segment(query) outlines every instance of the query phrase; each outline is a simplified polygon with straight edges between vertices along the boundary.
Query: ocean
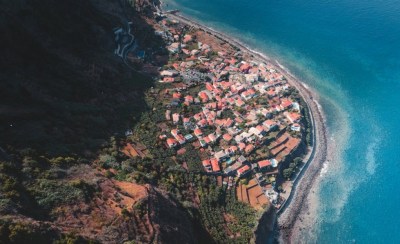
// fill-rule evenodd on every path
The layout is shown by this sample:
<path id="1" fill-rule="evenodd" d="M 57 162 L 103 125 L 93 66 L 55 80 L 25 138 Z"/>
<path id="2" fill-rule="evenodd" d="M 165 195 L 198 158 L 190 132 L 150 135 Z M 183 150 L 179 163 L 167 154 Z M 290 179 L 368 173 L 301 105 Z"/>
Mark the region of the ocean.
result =
<path id="1" fill-rule="evenodd" d="M 277 60 L 286 67 L 296 76 L 320 95 L 320 103 L 326 115 L 329 132 L 330 144 L 335 146 L 334 152 L 323 166 L 319 188 L 316 194 L 319 203 L 314 218 L 316 223 L 303 231 L 301 242 L 312 243 L 400 243 L 400 193 L 400 102 L 400 0 L 255 0 L 251 1 L 237 0 L 165 0 L 166 9 L 179 9 L 183 14 L 215 29 L 231 35 L 256 50 L 264 53 Z"/>

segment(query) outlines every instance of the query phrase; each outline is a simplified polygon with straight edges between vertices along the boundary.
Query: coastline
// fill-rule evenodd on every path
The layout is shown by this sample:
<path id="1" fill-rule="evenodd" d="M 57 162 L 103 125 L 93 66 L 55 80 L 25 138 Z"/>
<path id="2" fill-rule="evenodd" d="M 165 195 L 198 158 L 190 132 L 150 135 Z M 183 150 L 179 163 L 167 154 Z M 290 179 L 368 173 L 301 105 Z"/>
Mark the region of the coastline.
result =
<path id="1" fill-rule="evenodd" d="M 289 84 L 297 89 L 309 108 L 310 115 L 312 119 L 313 139 L 313 145 L 310 157 L 292 182 L 293 186 L 290 195 L 283 206 L 278 213 L 277 226 L 280 236 L 280 240 L 284 242 L 291 242 L 291 240 L 299 235 L 299 231 L 302 229 L 301 225 L 308 225 L 299 217 L 308 212 L 309 206 L 305 204 L 312 188 L 315 184 L 323 163 L 326 161 L 328 149 L 327 144 L 327 130 L 325 124 L 325 118 L 322 109 L 317 100 L 318 95 L 299 80 L 277 61 L 272 59 L 264 54 L 253 50 L 239 41 L 223 33 L 219 32 L 185 17 L 174 13 L 167 13 L 166 16 L 173 18 L 188 25 L 201 29 L 218 38 L 225 41 L 233 46 L 240 48 L 242 52 L 252 56 L 255 60 L 270 63 L 280 72 L 285 76 Z M 297 188 L 298 184 L 302 187 Z"/>

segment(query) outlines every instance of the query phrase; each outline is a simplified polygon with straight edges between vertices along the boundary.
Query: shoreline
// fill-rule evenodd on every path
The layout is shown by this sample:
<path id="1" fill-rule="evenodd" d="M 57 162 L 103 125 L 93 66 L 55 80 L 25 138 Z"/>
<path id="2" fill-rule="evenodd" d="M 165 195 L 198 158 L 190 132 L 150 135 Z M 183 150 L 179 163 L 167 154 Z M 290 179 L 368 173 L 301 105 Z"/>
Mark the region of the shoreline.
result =
<path id="1" fill-rule="evenodd" d="M 270 63 L 280 72 L 285 76 L 289 84 L 297 89 L 309 108 L 309 112 L 311 117 L 313 134 L 313 147 L 309 158 L 295 178 L 292 182 L 293 186 L 290 195 L 287 199 L 282 207 L 277 214 L 276 222 L 279 233 L 279 238 L 284 242 L 291 242 L 293 236 L 298 235 L 301 228 L 293 228 L 303 220 L 299 217 L 308 211 L 309 207 L 303 203 L 305 203 L 310 192 L 315 183 L 322 168 L 323 163 L 326 161 L 328 149 L 327 142 L 327 130 L 325 124 L 325 118 L 321 107 L 316 99 L 318 95 L 293 75 L 283 66 L 276 60 L 272 59 L 264 54 L 254 50 L 237 40 L 225 34 L 203 25 L 186 17 L 173 13 L 167 13 L 166 16 L 170 18 L 174 18 L 186 24 L 200 29 L 238 48 L 243 52 L 253 57 L 255 60 Z M 296 187 L 301 184 L 301 188 Z"/>

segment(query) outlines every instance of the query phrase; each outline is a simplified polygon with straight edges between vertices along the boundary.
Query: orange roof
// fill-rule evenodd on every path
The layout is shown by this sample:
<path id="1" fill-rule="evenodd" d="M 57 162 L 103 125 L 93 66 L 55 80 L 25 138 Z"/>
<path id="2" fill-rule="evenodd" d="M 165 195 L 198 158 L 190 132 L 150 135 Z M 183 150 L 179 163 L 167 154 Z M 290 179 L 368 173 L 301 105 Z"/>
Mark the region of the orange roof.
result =
<path id="1" fill-rule="evenodd" d="M 174 93 L 173 95 L 173 99 L 174 98 L 178 99 L 181 98 L 182 94 L 180 93 Z"/>
<path id="2" fill-rule="evenodd" d="M 174 82 L 175 80 L 175 78 L 171 77 L 164 77 L 163 80 L 165 82 Z"/>
<path id="3" fill-rule="evenodd" d="M 236 152 L 238 148 L 236 147 L 238 146 L 231 146 L 230 149 L 232 152 Z"/>
<path id="4" fill-rule="evenodd" d="M 211 163 L 209 159 L 205 160 L 203 160 L 202 163 L 204 167 L 212 165 L 211 164 Z"/>
<path id="5" fill-rule="evenodd" d="M 232 138 L 232 136 L 227 133 L 223 135 L 223 139 L 227 141 L 230 141 Z"/>
<path id="6" fill-rule="evenodd" d="M 264 130 L 263 126 L 259 125 L 256 127 L 257 130 L 261 132 L 264 131 Z"/>
<path id="7" fill-rule="evenodd" d="M 220 171 L 220 167 L 218 163 L 218 160 L 214 158 L 210 160 L 212 161 L 211 162 L 212 168 L 214 172 L 216 171 Z"/>
<path id="8" fill-rule="evenodd" d="M 240 67 L 240 71 L 244 72 L 242 71 L 248 71 L 250 67 L 250 65 L 246 63 L 244 65 L 243 63 Z"/>
<path id="9" fill-rule="evenodd" d="M 281 103 L 282 107 L 287 108 L 291 106 L 292 104 L 293 103 L 289 100 L 286 99 L 281 101 L 283 102 Z"/>
<path id="10" fill-rule="evenodd" d="M 271 166 L 271 162 L 268 160 L 264 160 L 260 161 L 257 163 L 259 167 L 259 168 L 263 168 L 269 166 Z"/>
<path id="11" fill-rule="evenodd" d="M 176 140 L 172 138 L 168 138 L 167 140 L 167 144 L 170 146 L 171 146 L 177 143 L 177 141 Z"/>
<path id="12" fill-rule="evenodd" d="M 298 113 L 295 113 L 291 112 L 293 113 L 288 113 L 287 117 L 288 115 L 288 119 L 289 118 L 294 122 L 299 120 L 301 117 L 302 116 Z"/>
<path id="13" fill-rule="evenodd" d="M 200 92 L 199 94 L 200 98 L 204 101 L 202 102 L 207 102 L 208 101 L 208 97 L 206 93 L 202 92 Z"/>
<path id="14" fill-rule="evenodd" d="M 193 102 L 193 97 L 189 95 L 188 94 L 185 98 L 185 100 L 189 102 Z"/>
<path id="15" fill-rule="evenodd" d="M 247 153 L 251 152 L 254 148 L 255 147 L 251 144 L 250 144 L 246 146 L 245 151 Z"/>
<path id="16" fill-rule="evenodd" d="M 262 124 L 268 125 L 266 126 L 271 126 L 276 124 L 276 122 L 272 120 L 267 120 Z"/>
<path id="17" fill-rule="evenodd" d="M 210 84 L 212 83 L 208 83 L 207 81 L 206 85 L 206 89 L 210 91 L 211 91 L 215 88 Z"/>
<path id="18" fill-rule="evenodd" d="M 247 165 L 246 165 L 242 167 L 237 170 L 238 174 L 240 175 L 244 173 L 249 170 L 250 170 L 250 167 Z"/>
<path id="19" fill-rule="evenodd" d="M 202 131 L 198 128 L 194 130 L 194 133 L 197 137 L 198 136 L 202 135 Z"/>

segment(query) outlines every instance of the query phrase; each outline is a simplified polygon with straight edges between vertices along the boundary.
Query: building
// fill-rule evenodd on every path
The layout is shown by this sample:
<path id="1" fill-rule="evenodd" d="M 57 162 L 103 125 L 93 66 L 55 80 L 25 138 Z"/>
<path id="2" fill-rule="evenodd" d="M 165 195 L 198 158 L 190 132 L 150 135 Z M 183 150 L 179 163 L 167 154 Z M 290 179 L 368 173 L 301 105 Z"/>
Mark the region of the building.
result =
<path id="1" fill-rule="evenodd" d="M 240 177 L 244 176 L 245 175 L 250 172 L 250 166 L 246 165 L 244 165 L 244 166 L 238 169 L 237 170 L 237 176 Z"/>
<path id="2" fill-rule="evenodd" d="M 229 153 L 228 155 L 224 150 L 219 150 L 221 151 L 216 152 L 214 156 L 218 161 L 219 162 L 221 162 L 229 157 Z"/>
<path id="3" fill-rule="evenodd" d="M 262 160 L 257 163 L 258 167 L 260 170 L 267 169 L 271 168 L 272 166 L 272 164 L 270 160 Z"/>
<path id="4" fill-rule="evenodd" d="M 296 123 L 300 121 L 301 117 L 302 116 L 298 113 L 294 112 L 286 112 L 284 113 L 287 119 L 292 123 Z"/>
<path id="5" fill-rule="evenodd" d="M 209 161 L 211 161 L 212 169 L 215 173 L 216 172 L 220 171 L 220 167 L 217 159 L 214 158 Z"/>
<path id="6" fill-rule="evenodd" d="M 178 144 L 178 142 L 173 138 L 168 138 L 167 140 L 167 144 L 169 148 L 172 148 L 177 146 Z"/>
<path id="7" fill-rule="evenodd" d="M 198 137 L 202 136 L 203 134 L 201 130 L 202 129 L 196 128 L 194 131 L 195 136 Z"/>
<path id="8" fill-rule="evenodd" d="M 179 123 L 180 115 L 178 113 L 174 113 L 172 116 L 173 122 L 175 124 Z"/>
<path id="9" fill-rule="evenodd" d="M 203 160 L 202 162 L 203 166 L 207 172 L 213 171 L 212 170 L 211 166 L 211 162 L 208 158 L 207 160 Z"/>
<path id="10" fill-rule="evenodd" d="M 297 123 L 296 123 L 292 125 L 291 128 L 292 131 L 300 132 L 301 130 L 301 126 Z"/>

